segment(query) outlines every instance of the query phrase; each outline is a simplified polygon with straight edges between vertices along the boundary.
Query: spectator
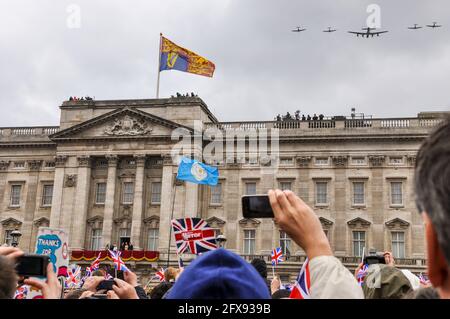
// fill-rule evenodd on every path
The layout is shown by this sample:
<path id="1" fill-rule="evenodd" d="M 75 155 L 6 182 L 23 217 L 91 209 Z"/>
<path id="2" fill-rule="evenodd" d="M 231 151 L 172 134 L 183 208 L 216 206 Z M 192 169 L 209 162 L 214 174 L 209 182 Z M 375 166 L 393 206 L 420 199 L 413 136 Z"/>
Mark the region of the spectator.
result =
<path id="1" fill-rule="evenodd" d="M 89 291 L 83 288 L 79 288 L 81 289 L 76 289 L 68 292 L 65 296 L 64 299 L 80 299 L 84 292 Z"/>
<path id="2" fill-rule="evenodd" d="M 392 266 L 380 264 L 369 265 L 368 273 L 364 280 L 363 288 L 364 294 L 366 299 L 401 299 L 408 295 L 413 290 L 409 280 L 403 273 L 402 271 Z"/>
<path id="3" fill-rule="evenodd" d="M 268 281 L 267 276 L 267 267 L 266 263 L 263 259 L 257 258 L 256 258 L 251 261 L 251 264 L 261 276 L 265 282 L 268 288 L 269 292 L 271 291 L 271 283 Z"/>
<path id="4" fill-rule="evenodd" d="M 130 243 L 128 248 L 130 251 L 134 251 L 132 250 L 134 249 L 132 244 Z"/>
<path id="5" fill-rule="evenodd" d="M 175 282 L 178 272 L 179 271 L 175 268 L 173 267 L 169 267 L 165 270 L 164 275 L 165 281 L 170 282 Z"/>
<path id="6" fill-rule="evenodd" d="M 151 292 L 150 293 L 150 299 L 162 299 L 165 294 L 171 289 L 174 283 L 173 282 L 169 282 L 163 281 L 153 288 Z"/>
<path id="7" fill-rule="evenodd" d="M 4 256 L 0 256 L 0 299 L 13 299 L 18 279 L 15 269 L 14 261 Z"/>
<path id="8" fill-rule="evenodd" d="M 290 238 L 304 250 L 309 259 L 310 277 L 311 286 L 310 289 L 310 295 L 312 299 L 346 298 L 350 299 L 360 299 L 364 298 L 363 293 L 357 282 L 348 269 L 344 267 L 338 259 L 333 256 L 329 242 L 326 235 L 323 230 L 319 219 L 312 209 L 291 191 L 269 190 L 268 194 L 275 217 L 275 223 L 284 231 L 288 234 Z"/>
<path id="9" fill-rule="evenodd" d="M 415 189 L 417 206 L 423 218 L 425 227 L 425 235 L 427 246 L 427 257 L 428 276 L 432 284 L 438 291 L 440 298 L 445 299 L 450 298 L 450 182 L 450 118 L 448 118 L 427 138 L 426 138 L 419 150 L 416 161 L 415 172 Z"/>
<path id="10" fill-rule="evenodd" d="M 167 295 L 167 299 L 268 299 L 270 296 L 266 284 L 254 268 L 239 256 L 222 248 L 208 252 L 197 258 L 186 268 Z"/>
<path id="11" fill-rule="evenodd" d="M 428 287 L 424 288 L 421 288 L 415 291 L 410 295 L 408 299 L 440 299 L 438 291 L 433 287 Z"/>

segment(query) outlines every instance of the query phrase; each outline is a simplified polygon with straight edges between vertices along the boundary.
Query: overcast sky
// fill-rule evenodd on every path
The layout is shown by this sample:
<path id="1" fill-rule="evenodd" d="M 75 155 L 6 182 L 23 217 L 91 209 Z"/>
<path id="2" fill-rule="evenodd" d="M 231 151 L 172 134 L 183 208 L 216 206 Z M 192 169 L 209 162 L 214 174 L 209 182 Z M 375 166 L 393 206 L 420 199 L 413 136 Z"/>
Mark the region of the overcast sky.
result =
<path id="1" fill-rule="evenodd" d="M 197 92 L 220 121 L 271 120 L 276 114 L 299 109 L 304 113 L 322 113 L 326 115 L 349 114 L 351 107 L 376 117 L 394 117 L 415 116 L 419 111 L 450 110 L 450 2 L 446 0 L 419 1 L 405 0 L 316 0 L 310 1 L 280 0 L 76 0 L 0 0 L 0 106 L 2 111 L 0 126 L 59 125 L 59 105 L 71 95 L 81 96 L 88 95 L 101 99 L 155 98 L 160 31 L 174 42 L 207 58 L 217 64 L 213 79 L 176 71 L 161 72 L 161 97 L 167 97 L 178 92 Z M 379 37 L 364 39 L 348 34 L 347 30 L 359 30 L 364 27 L 368 16 L 367 5 L 377 3 L 381 9 L 381 25 L 388 33 Z M 68 28 L 68 22 L 74 22 L 67 10 L 72 3 L 80 6 L 81 28 Z M 417 23 L 423 25 L 435 21 L 444 25 L 440 29 L 407 30 L 407 26 Z M 296 26 L 306 27 L 308 31 L 300 33 L 290 32 Z M 334 33 L 322 33 L 329 26 L 339 29 Z"/>

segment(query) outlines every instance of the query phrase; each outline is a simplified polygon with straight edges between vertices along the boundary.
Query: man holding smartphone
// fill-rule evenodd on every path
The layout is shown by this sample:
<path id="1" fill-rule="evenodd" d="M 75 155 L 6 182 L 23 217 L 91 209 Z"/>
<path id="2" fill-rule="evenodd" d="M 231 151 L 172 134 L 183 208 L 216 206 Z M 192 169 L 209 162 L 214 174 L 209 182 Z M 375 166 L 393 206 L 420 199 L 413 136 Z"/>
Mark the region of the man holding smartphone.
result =
<path id="1" fill-rule="evenodd" d="M 319 219 L 312 209 L 302 200 L 291 191 L 287 190 L 283 191 L 276 189 L 268 192 L 270 202 L 274 215 L 274 220 L 279 226 L 284 231 L 306 252 L 309 261 L 311 284 L 310 292 L 312 299 L 330 299 L 334 298 L 351 299 L 364 299 L 363 291 L 353 276 L 348 269 L 344 267 L 338 259 L 334 257 L 327 238 L 323 230 Z"/>

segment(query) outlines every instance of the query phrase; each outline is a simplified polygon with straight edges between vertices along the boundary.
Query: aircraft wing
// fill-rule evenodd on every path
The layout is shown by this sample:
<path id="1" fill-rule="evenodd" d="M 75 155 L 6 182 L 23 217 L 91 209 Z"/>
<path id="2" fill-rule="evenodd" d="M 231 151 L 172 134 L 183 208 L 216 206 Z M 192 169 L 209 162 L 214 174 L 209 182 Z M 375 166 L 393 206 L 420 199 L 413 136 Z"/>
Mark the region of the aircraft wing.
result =
<path id="1" fill-rule="evenodd" d="M 384 33 L 387 33 L 389 31 L 381 31 L 377 32 L 372 32 L 369 34 L 375 34 L 376 35 Z"/>
<path id="2" fill-rule="evenodd" d="M 348 31 L 348 33 L 360 35 L 364 35 L 368 33 L 362 32 Z"/>

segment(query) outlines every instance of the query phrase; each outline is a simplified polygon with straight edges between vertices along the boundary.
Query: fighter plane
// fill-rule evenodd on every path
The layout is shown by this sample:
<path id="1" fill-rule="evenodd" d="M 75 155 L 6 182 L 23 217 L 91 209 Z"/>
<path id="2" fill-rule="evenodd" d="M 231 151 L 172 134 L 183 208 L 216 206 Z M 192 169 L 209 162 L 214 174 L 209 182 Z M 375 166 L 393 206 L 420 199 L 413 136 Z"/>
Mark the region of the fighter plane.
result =
<path id="1" fill-rule="evenodd" d="M 331 29 L 331 27 L 328 27 L 328 30 L 323 30 L 323 32 L 331 33 L 337 31 L 336 29 Z"/>
<path id="2" fill-rule="evenodd" d="M 443 25 L 437 25 L 437 22 L 433 22 L 433 24 L 431 25 L 426 25 L 426 26 L 434 29 L 435 28 L 441 27 Z"/>
<path id="3" fill-rule="evenodd" d="M 300 27 L 296 27 L 297 29 L 296 30 L 292 30 L 292 32 L 301 32 L 306 30 L 304 27 L 303 29 Z"/>
<path id="4" fill-rule="evenodd" d="M 414 26 L 413 27 L 409 27 L 407 28 L 413 30 L 420 29 L 422 28 L 422 26 L 418 26 L 418 24 L 414 24 Z"/>
<path id="5" fill-rule="evenodd" d="M 376 35 L 378 36 L 383 33 L 387 33 L 389 31 L 381 31 L 371 32 L 371 30 L 376 30 L 376 28 L 372 28 L 368 27 L 366 28 L 362 28 L 362 30 L 366 30 L 366 32 L 362 32 L 348 31 L 348 33 L 356 34 L 358 38 L 360 34 L 363 38 L 365 37 L 369 38 L 369 36 L 375 37 L 373 36 Z"/>

